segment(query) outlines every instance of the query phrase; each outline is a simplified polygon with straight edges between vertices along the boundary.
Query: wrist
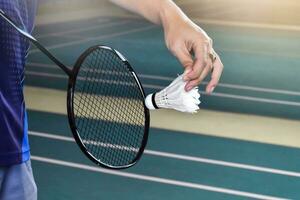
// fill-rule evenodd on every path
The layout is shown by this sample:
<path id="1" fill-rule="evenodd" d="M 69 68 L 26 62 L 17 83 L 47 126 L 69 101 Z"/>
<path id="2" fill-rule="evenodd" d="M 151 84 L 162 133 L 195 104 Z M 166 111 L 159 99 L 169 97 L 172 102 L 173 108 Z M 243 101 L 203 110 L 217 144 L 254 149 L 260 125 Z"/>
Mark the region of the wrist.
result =
<path id="1" fill-rule="evenodd" d="M 189 19 L 182 11 L 173 1 L 169 0 L 163 0 L 161 4 L 160 5 L 160 10 L 159 14 L 160 18 L 160 21 L 164 29 L 168 29 L 170 25 L 188 21 Z"/>

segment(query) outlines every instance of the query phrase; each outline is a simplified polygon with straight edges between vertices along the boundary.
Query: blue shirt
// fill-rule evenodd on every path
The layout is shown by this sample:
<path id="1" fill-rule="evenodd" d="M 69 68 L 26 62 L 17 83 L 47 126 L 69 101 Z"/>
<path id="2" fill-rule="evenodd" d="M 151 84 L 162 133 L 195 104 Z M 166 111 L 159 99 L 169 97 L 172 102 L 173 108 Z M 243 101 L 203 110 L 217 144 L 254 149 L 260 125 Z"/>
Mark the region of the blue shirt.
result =
<path id="1" fill-rule="evenodd" d="M 30 155 L 29 151 L 28 136 L 27 116 L 25 106 L 23 91 L 25 65 L 25 61 L 29 46 L 29 42 L 24 38 L 0 17 L 0 166 L 16 164 L 24 162 L 28 160 Z M 34 23 L 34 18 L 36 11 L 37 4 L 36 0 L 0 0 L 0 8 L 16 22 L 18 26 L 30 33 L 33 29 Z"/>

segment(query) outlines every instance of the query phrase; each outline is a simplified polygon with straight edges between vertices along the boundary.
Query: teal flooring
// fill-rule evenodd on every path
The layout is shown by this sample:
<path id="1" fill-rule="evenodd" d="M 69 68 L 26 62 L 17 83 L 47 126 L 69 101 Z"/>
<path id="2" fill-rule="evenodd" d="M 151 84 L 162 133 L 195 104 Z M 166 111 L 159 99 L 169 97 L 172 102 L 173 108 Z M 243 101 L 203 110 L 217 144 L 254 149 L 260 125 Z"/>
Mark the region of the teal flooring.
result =
<path id="1" fill-rule="evenodd" d="M 202 27 L 214 38 L 215 49 L 220 55 L 225 66 L 225 70 L 220 85 L 213 96 L 202 95 L 202 107 L 208 109 L 293 119 L 300 119 L 300 81 L 299 77 L 300 71 L 300 37 L 298 33 L 286 31 L 273 31 L 261 29 L 237 28 L 207 25 Z M 94 19 L 59 24 L 37 26 L 34 34 L 58 57 L 65 63 L 70 66 L 74 64 L 77 58 L 87 47 L 97 44 L 104 44 L 114 47 L 125 55 L 141 78 L 147 93 L 154 91 L 158 87 L 166 86 L 172 79 L 182 72 L 182 68 L 174 57 L 169 53 L 164 44 L 162 32 L 160 28 L 138 19 L 114 18 L 96 18 Z M 75 168 L 33 160 L 34 173 L 39 190 L 40 200 L 65 199 L 136 199 L 140 200 L 155 199 L 211 199 L 215 200 L 224 199 L 249 199 L 241 195 L 173 185 L 125 177 Z M 300 178 L 296 175 L 285 175 L 213 164 L 183 160 L 145 154 L 139 163 L 134 167 L 123 172 L 156 177 L 243 192 L 293 199 L 300 199 Z M 273 145 L 194 134 L 151 128 L 147 149 L 183 155 L 275 169 L 291 172 L 300 173 L 300 149 Z M 67 80 L 63 73 L 44 56 L 33 47 L 30 53 L 26 70 L 26 85 L 65 90 L 67 86 Z M 32 155 L 86 165 L 95 167 L 96 166 L 84 157 L 75 143 L 31 135 L 30 140 L 32 151 Z M 34 111 L 29 111 L 29 127 L 31 131 L 71 137 L 66 116 Z M 103 28 L 107 24 L 120 22 L 121 24 Z M 47 34 L 64 32 L 68 34 L 46 36 Z M 150 28 L 131 33 L 126 31 L 142 29 L 149 26 Z M 71 33 L 79 28 L 88 30 Z M 199 88 L 204 91 L 204 84 Z M 90 27 L 100 25 L 94 29 Z M 150 79 L 148 75 L 155 76 Z M 113 35 L 120 32 L 118 36 Z"/>
<path id="2" fill-rule="evenodd" d="M 139 180 L 123 177 L 92 172 L 33 161 L 34 171 L 40 194 L 45 195 L 42 199 L 51 199 L 53 194 L 60 193 L 63 199 L 79 199 L 83 197 L 103 196 L 104 199 L 116 199 L 115 192 L 125 190 L 123 196 L 129 199 L 133 195 L 134 199 L 161 199 L 170 192 L 173 199 L 193 198 L 200 197 L 204 199 L 214 198 L 219 199 L 240 199 L 240 196 L 232 195 L 218 194 L 204 190 L 200 190 L 165 184 Z M 211 186 L 259 194 L 295 199 L 299 196 L 300 178 L 297 177 L 231 167 L 206 163 L 190 161 L 145 154 L 139 163 L 134 167 L 123 171 L 132 173 Z M 295 172 L 300 172 L 299 149 L 222 138 L 156 129 L 151 129 L 147 149 L 156 151 L 176 154 L 244 164 L 261 167 L 278 169 Z M 33 155 L 60 160 L 94 166 L 87 158 L 83 156 L 75 143 L 30 135 L 30 139 Z M 30 130 L 56 135 L 71 137 L 66 116 L 53 114 L 29 111 Z M 135 189 L 140 187 L 143 192 L 134 198 Z M 91 193 L 87 192 L 87 188 L 93 188 Z"/>

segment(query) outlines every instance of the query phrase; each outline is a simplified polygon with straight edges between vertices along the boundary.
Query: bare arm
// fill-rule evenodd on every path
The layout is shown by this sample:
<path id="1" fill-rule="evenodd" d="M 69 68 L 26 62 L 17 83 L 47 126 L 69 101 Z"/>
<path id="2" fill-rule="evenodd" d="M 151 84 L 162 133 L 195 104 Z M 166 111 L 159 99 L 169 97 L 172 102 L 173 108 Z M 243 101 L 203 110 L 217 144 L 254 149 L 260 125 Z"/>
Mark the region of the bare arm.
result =
<path id="1" fill-rule="evenodd" d="M 189 90 L 201 83 L 206 76 L 213 70 L 211 80 L 206 88 L 207 93 L 211 93 L 218 83 L 223 70 L 223 65 L 218 55 L 214 52 L 211 39 L 204 30 L 190 20 L 174 2 L 170 0 L 110 0 L 113 2 L 131 11 L 139 14 L 155 24 L 162 24 L 164 31 L 166 44 L 168 48 L 177 58 L 185 69 L 185 75 L 184 77 L 187 82 L 185 89 Z M 209 54 L 213 54 L 216 56 L 216 60 L 211 60 Z M 194 55 L 193 59 L 192 51 Z"/>
<path id="2" fill-rule="evenodd" d="M 113 2 L 118 5 L 126 9 L 139 14 L 155 24 L 161 24 L 162 22 L 162 18 L 163 18 L 167 17 L 163 15 L 167 14 L 164 12 L 167 8 L 169 13 L 172 12 L 174 16 L 175 15 L 179 15 L 183 17 L 187 18 L 183 12 L 176 6 L 176 4 L 169 0 L 111 0 L 111 2 Z"/>

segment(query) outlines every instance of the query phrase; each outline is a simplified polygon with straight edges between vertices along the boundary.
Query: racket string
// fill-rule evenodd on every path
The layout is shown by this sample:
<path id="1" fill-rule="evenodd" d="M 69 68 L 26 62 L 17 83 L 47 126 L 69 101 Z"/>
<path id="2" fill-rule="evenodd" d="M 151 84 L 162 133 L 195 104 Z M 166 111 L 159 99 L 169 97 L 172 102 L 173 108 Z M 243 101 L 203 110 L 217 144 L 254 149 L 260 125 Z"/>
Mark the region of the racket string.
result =
<path id="1" fill-rule="evenodd" d="M 123 163 L 129 163 L 136 157 L 144 135 L 144 125 L 145 121 L 143 100 L 143 96 L 137 87 L 133 87 L 136 83 L 133 77 L 129 75 L 130 73 L 127 67 L 120 59 L 115 59 L 116 55 L 109 51 L 99 50 L 89 55 L 82 65 L 78 75 L 79 79 L 77 80 L 74 94 L 74 109 L 77 121 L 77 129 L 88 151 L 97 158 L 112 165 L 120 165 Z M 106 70 L 110 73 L 105 73 Z M 87 124 L 94 124 L 92 126 Z"/>

